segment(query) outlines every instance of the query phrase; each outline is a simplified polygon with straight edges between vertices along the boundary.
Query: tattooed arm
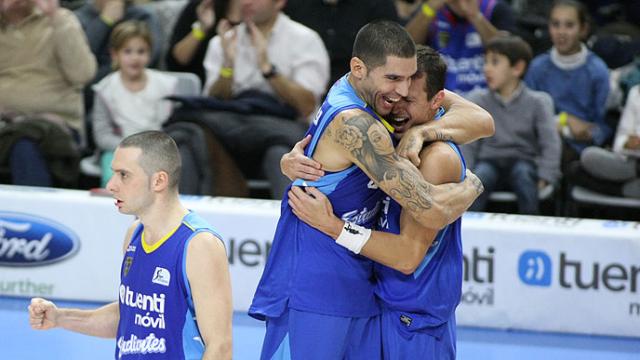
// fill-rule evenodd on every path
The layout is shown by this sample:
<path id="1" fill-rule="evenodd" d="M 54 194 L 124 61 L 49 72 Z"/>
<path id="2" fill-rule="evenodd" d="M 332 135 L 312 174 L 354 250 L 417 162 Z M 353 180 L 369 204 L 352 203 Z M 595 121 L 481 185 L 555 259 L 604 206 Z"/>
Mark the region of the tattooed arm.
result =
<path id="1" fill-rule="evenodd" d="M 399 155 L 408 159 L 417 166 L 420 164 L 419 153 L 425 142 L 440 141 L 452 141 L 458 144 L 465 144 L 486 137 L 492 136 L 495 132 L 493 118 L 488 112 L 479 106 L 450 91 L 445 90 L 445 97 L 442 105 L 447 110 L 443 117 L 437 121 L 431 121 L 427 123 L 413 127 L 406 132 L 396 150 Z"/>
<path id="2" fill-rule="evenodd" d="M 433 185 L 424 180 L 418 169 L 407 160 L 399 157 L 394 150 L 391 137 L 383 125 L 361 110 L 348 110 L 341 113 L 328 127 L 323 137 L 327 143 L 332 143 L 341 155 L 362 169 L 381 189 L 395 200 L 422 226 L 433 229 L 439 229 L 452 222 L 462 214 L 482 191 L 482 185 L 476 176 L 469 172 L 466 180 L 458 184 Z"/>
<path id="3" fill-rule="evenodd" d="M 400 234 L 377 231 L 373 231 L 370 238 L 359 253 L 377 262 L 406 274 L 412 274 L 421 263 L 427 251 L 432 244 L 439 230 L 426 228 L 412 218 L 406 211 L 402 211 L 400 218 Z M 298 187 L 292 187 L 289 193 L 288 202 L 296 216 L 306 223 L 330 236 L 336 241 L 344 226 L 344 221 L 335 216 L 330 202 L 326 196 L 318 190 L 312 187 L 306 188 L 306 192 Z M 422 160 L 420 171 L 427 181 L 437 184 L 455 182 L 460 181 L 461 163 L 457 154 L 448 144 L 441 142 L 436 142 L 421 151 Z"/>

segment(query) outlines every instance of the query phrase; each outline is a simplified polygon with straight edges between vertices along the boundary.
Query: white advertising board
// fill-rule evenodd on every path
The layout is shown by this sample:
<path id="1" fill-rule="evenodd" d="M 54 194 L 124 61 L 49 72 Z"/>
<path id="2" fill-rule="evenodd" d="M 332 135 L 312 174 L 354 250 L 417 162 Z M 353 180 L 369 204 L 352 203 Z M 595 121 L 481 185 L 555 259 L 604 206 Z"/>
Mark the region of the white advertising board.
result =
<path id="1" fill-rule="evenodd" d="M 463 220 L 464 270 L 463 295 L 457 313 L 458 323 L 462 325 L 640 337 L 640 223 L 479 213 L 467 213 Z M 60 190 L 7 186 L 0 186 L 0 295 L 28 297 L 32 296 L 89 301 L 112 301 L 116 299 L 124 233 L 134 218 L 117 213 L 110 198 L 90 195 L 87 191 Z M 186 196 L 183 200 L 187 207 L 199 213 L 219 231 L 226 243 L 232 277 L 234 310 L 244 312 L 248 308 L 266 261 L 280 210 L 279 201 Z"/>

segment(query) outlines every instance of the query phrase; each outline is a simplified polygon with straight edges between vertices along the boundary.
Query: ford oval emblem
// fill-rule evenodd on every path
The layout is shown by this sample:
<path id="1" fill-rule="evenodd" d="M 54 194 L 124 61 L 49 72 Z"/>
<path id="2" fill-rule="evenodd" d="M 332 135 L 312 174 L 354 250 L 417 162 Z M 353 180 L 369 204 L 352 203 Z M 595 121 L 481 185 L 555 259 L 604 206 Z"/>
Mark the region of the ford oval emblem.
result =
<path id="1" fill-rule="evenodd" d="M 0 265 L 7 266 L 38 266 L 45 265 L 60 261 L 74 255 L 79 250 L 80 244 L 77 235 L 64 225 L 48 219 L 28 214 L 8 212 L 0 212 Z"/>

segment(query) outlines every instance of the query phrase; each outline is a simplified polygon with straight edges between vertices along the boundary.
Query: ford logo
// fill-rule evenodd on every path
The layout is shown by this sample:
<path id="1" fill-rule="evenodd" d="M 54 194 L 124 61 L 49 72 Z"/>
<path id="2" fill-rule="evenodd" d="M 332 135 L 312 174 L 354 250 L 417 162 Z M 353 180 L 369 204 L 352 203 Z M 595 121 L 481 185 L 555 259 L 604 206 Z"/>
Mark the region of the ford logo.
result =
<path id="1" fill-rule="evenodd" d="M 65 226 L 54 221 L 31 215 L 19 213 L 0 212 L 0 265 L 9 266 L 40 266 L 60 261 L 73 255 L 79 250 L 79 240 L 75 233 Z"/>

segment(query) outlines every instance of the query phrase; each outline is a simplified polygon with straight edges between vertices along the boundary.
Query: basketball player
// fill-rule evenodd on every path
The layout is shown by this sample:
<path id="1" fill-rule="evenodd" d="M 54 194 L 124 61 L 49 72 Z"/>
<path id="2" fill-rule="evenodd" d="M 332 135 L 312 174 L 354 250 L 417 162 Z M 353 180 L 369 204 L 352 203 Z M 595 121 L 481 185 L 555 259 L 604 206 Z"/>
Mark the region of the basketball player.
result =
<path id="1" fill-rule="evenodd" d="M 376 294 L 382 303 L 382 340 L 383 358 L 397 360 L 415 358 L 417 353 L 422 359 L 455 359 L 455 310 L 461 296 L 462 276 L 462 246 L 460 232 L 461 218 L 438 231 L 424 227 L 407 215 L 396 201 L 388 197 L 383 201 L 385 205 L 377 228 L 384 232 L 374 231 L 359 253 L 376 261 L 375 270 L 377 281 Z M 444 111 L 441 107 L 447 65 L 437 52 L 424 46 L 418 46 L 417 55 L 418 70 L 410 87 L 408 100 L 398 104 L 398 116 L 406 116 L 417 125 L 431 119 L 439 119 Z M 292 187 L 288 200 L 298 218 L 338 240 L 346 227 L 345 222 L 335 216 L 327 197 L 315 188 L 307 188 L 307 194 L 300 187 Z M 452 142 L 434 142 L 422 150 L 420 170 L 425 179 L 434 184 L 461 181 L 465 175 L 465 162 L 458 147 Z"/>
<path id="2" fill-rule="evenodd" d="M 127 232 L 123 248 L 124 258 L 120 274 L 119 300 L 94 310 L 82 310 L 58 308 L 52 302 L 39 298 L 32 299 L 29 310 L 31 328 L 43 330 L 58 327 L 93 336 L 117 338 L 116 359 L 231 359 L 231 327 L 232 307 L 228 265 L 223 244 L 218 234 L 200 217 L 183 206 L 177 196 L 181 162 L 176 143 L 167 135 L 158 131 L 146 131 L 125 138 L 116 149 L 112 165 L 114 174 L 106 186 L 115 199 L 115 205 L 121 213 L 134 215 L 138 218 Z"/>
<path id="3" fill-rule="evenodd" d="M 361 226 L 370 228 L 376 220 L 383 195 L 379 187 L 394 198 L 423 226 L 438 229 L 455 220 L 473 201 L 481 191 L 481 185 L 471 173 L 463 183 L 434 186 L 425 181 L 413 165 L 397 156 L 389 132 L 393 126 L 380 117 L 389 114 L 394 104 L 407 95 L 412 76 L 416 70 L 415 45 L 404 29 L 397 24 L 383 21 L 368 24 L 360 30 L 355 40 L 350 72 L 334 84 L 309 131 L 313 138 L 306 154 L 321 163 L 327 174 L 314 186 L 328 195 L 337 215 Z M 268 321 L 262 353 L 262 359 L 286 358 L 301 359 L 380 359 L 379 309 L 374 296 L 373 261 L 356 255 L 332 241 L 320 241 L 316 239 L 328 237 L 299 220 L 292 212 L 285 196 L 271 252 L 249 312 L 251 316 Z"/>

